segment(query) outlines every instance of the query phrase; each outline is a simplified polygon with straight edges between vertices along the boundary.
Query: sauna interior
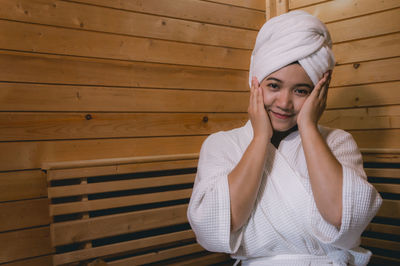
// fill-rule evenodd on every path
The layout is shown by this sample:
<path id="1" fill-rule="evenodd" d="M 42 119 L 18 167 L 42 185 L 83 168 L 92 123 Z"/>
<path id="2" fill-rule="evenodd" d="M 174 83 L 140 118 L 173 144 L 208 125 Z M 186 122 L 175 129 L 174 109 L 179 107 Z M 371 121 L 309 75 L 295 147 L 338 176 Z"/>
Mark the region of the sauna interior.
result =
<path id="1" fill-rule="evenodd" d="M 242 126 L 247 120 L 249 60 L 258 29 L 271 17 L 293 10 L 304 10 L 320 18 L 330 30 L 337 62 L 328 95 L 327 109 L 319 122 L 324 125 L 343 129 L 351 133 L 360 147 L 369 180 L 383 196 L 383 206 L 362 235 L 361 245 L 374 252 L 369 265 L 400 265 L 400 0 L 390 0 L 122 0 L 0 0 L 0 263 L 5 266 L 28 265 L 232 265 L 234 261 L 224 254 L 208 252 L 198 245 L 187 221 L 186 211 L 195 176 L 198 156 L 202 142 L 210 133 Z"/>

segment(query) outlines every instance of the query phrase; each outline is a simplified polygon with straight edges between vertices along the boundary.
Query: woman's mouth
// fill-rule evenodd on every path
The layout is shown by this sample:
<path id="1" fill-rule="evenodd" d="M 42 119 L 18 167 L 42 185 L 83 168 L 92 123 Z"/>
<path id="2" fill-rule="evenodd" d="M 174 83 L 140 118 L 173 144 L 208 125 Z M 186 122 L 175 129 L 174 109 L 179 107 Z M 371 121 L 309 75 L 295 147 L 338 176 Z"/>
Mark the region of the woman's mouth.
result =
<path id="1" fill-rule="evenodd" d="M 292 116 L 294 115 L 292 114 L 278 113 L 271 110 L 270 111 L 276 118 L 284 120 L 288 119 Z"/>

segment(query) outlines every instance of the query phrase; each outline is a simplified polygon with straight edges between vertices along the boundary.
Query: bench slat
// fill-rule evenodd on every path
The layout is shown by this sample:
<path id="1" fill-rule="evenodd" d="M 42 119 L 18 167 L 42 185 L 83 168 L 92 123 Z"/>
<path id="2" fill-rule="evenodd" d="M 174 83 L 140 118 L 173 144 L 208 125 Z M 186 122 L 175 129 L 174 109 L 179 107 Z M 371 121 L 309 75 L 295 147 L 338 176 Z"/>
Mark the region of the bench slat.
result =
<path id="1" fill-rule="evenodd" d="M 183 175 L 165 176 L 163 177 L 145 178 L 117 181 L 113 181 L 94 183 L 83 184 L 66 186 L 54 187 L 50 187 L 48 190 L 48 197 L 53 198 L 84 195 L 99 193 L 111 192 L 128 190 L 133 189 L 156 187 L 172 185 L 194 183 L 195 174 L 181 174 Z"/>
<path id="2" fill-rule="evenodd" d="M 374 183 L 373 185 L 379 192 L 386 193 L 400 193 L 400 184 L 384 184 Z"/>
<path id="3" fill-rule="evenodd" d="M 375 168 L 365 168 L 365 173 L 366 171 L 367 176 L 372 177 L 376 177 L 393 178 L 400 178 L 400 169 L 390 168 L 377 169 Z"/>
<path id="4" fill-rule="evenodd" d="M 197 166 L 198 159 L 189 159 L 187 160 L 165 161 L 127 164 L 100 166 L 83 167 L 66 169 L 57 169 L 53 170 L 51 169 L 47 171 L 47 178 L 49 181 L 56 180 L 60 180 L 83 177 L 89 177 L 111 175 L 121 174 L 125 174 L 137 172 L 156 171 L 189 168 L 193 168 Z"/>
<path id="5" fill-rule="evenodd" d="M 400 251 L 400 242 L 385 240 L 372 238 L 366 237 L 362 237 L 361 240 L 361 245 L 369 247 L 384 249 L 395 251 Z"/>
<path id="6" fill-rule="evenodd" d="M 371 223 L 367 226 L 366 231 L 371 231 L 381 233 L 397 235 L 400 235 L 400 226 L 391 225 L 374 223 Z"/>
<path id="7" fill-rule="evenodd" d="M 177 257 L 186 255 L 198 252 L 205 251 L 198 243 L 169 249 L 168 249 L 139 256 L 137 256 L 120 260 L 109 262 L 108 265 L 113 266 L 123 266 L 140 265 Z"/>
<path id="8" fill-rule="evenodd" d="M 160 235 L 139 239 L 112 244 L 104 246 L 80 250 L 61 254 L 54 255 L 53 262 L 54 265 L 60 265 L 70 263 L 77 262 L 90 259 L 99 258 L 112 255 L 117 255 L 125 252 L 132 251 L 155 246 L 164 244 L 171 243 L 183 240 L 187 240 L 195 238 L 195 236 L 192 230 L 183 231 Z"/>
<path id="9" fill-rule="evenodd" d="M 156 193 L 150 193 L 138 195 L 129 196 L 121 197 L 116 197 L 104 199 L 84 201 L 52 205 L 50 207 L 50 215 L 52 216 L 69 214 L 76 213 L 86 212 L 114 208 L 130 206 L 166 201 L 182 199 L 189 198 L 193 189 L 183 189 L 185 190 L 168 191 Z"/>
<path id="10" fill-rule="evenodd" d="M 400 216 L 400 201 L 396 200 L 390 200 L 384 199 L 380 209 L 377 214 L 376 216 L 384 217 L 389 218 L 399 218 Z"/>
<path id="11" fill-rule="evenodd" d="M 105 216 L 87 219 L 56 223 L 50 225 L 53 246 L 63 245 L 82 242 L 100 238 L 135 232 L 168 226 L 185 223 L 187 222 L 187 218 L 186 214 L 187 208 L 187 204 L 179 205 L 140 211 Z"/>

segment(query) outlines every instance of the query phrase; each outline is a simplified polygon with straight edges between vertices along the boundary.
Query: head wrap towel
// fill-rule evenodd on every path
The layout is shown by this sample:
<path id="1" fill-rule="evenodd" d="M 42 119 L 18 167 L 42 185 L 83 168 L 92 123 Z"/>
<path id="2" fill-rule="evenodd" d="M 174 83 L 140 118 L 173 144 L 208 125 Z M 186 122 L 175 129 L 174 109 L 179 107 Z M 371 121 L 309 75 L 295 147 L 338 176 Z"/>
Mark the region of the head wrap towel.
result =
<path id="1" fill-rule="evenodd" d="M 289 12 L 273 18 L 267 21 L 259 31 L 251 58 L 249 78 L 249 83 L 250 87 L 252 76 L 256 76 L 259 82 L 272 73 L 294 62 L 298 61 L 304 69 L 314 84 L 315 86 L 326 71 L 333 69 L 335 62 L 334 56 L 331 49 L 332 45 L 330 35 L 326 27 L 320 20 L 304 11 L 298 11 Z"/>

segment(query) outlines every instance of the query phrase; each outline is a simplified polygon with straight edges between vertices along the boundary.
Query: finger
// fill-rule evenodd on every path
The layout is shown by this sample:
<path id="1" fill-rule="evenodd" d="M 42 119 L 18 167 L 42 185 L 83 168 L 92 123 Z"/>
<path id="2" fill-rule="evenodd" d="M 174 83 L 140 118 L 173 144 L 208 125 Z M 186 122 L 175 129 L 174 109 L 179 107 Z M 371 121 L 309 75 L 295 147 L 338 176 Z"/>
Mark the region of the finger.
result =
<path id="1" fill-rule="evenodd" d="M 327 71 L 323 76 L 318 82 L 315 86 L 313 91 L 312 94 L 314 93 L 315 97 L 319 97 L 321 93 L 321 91 L 326 81 L 327 77 Z"/>
<path id="2" fill-rule="evenodd" d="M 328 90 L 330 81 L 330 75 L 328 74 L 327 73 L 326 80 L 322 86 L 320 91 L 319 98 L 321 100 L 325 102 L 326 100 Z"/>

